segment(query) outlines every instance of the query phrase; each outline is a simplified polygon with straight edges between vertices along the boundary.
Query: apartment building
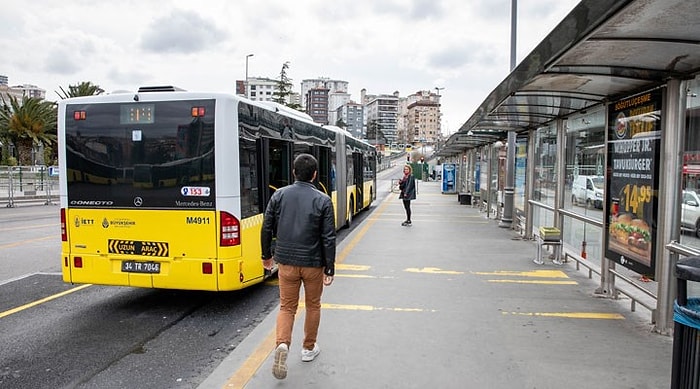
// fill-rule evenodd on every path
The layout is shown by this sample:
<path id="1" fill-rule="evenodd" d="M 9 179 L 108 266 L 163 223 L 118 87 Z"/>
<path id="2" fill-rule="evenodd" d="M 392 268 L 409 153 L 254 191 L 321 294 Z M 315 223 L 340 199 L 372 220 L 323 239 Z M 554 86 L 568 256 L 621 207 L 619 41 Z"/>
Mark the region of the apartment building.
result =
<path id="1" fill-rule="evenodd" d="M 433 144 L 440 139 L 441 127 L 440 96 L 429 91 L 419 91 L 407 97 L 405 102 L 406 112 L 405 110 L 404 122 L 406 126 L 406 143 L 417 144 Z"/>
<path id="2" fill-rule="evenodd" d="M 354 136 L 361 139 L 366 137 L 366 134 L 364 130 L 364 108 L 361 104 L 351 101 L 337 108 L 336 113 L 337 117 L 347 126 L 344 128 Z"/>
<path id="3" fill-rule="evenodd" d="M 374 142 L 373 135 L 376 128 L 378 134 L 383 135 L 387 144 L 398 143 L 397 123 L 399 118 L 399 92 L 397 91 L 390 95 L 385 94 L 381 95 L 370 95 L 366 93 L 366 89 L 361 89 L 361 101 L 365 108 L 365 121 L 367 128 L 367 135 L 370 142 Z M 378 144 L 383 144 L 384 139 L 378 136 L 376 140 Z"/>
<path id="4" fill-rule="evenodd" d="M 257 101 L 273 101 L 275 91 L 279 81 L 274 79 L 255 77 L 248 77 L 248 87 L 246 92 L 246 84 L 245 80 L 236 80 L 236 94 L 247 97 L 252 100 Z M 301 98 L 299 93 L 294 92 L 286 98 L 286 104 L 294 104 L 301 105 Z"/>
<path id="5" fill-rule="evenodd" d="M 45 99 L 46 94 L 45 90 L 40 88 L 36 85 L 26 84 L 15 86 L 9 87 L 9 77 L 0 74 L 0 96 L 7 101 L 9 96 L 15 97 L 19 100 L 26 96 L 27 97 L 34 98 Z"/>
<path id="6" fill-rule="evenodd" d="M 306 79 L 301 82 L 302 107 L 313 117 L 317 117 L 310 111 L 319 111 L 319 105 L 324 104 L 327 106 L 327 118 L 321 121 L 319 112 L 319 123 L 324 123 L 335 124 L 338 119 L 337 113 L 338 108 L 346 104 L 352 99 L 348 91 L 349 82 L 340 80 L 332 80 L 328 78 L 321 77 L 314 79 Z M 308 92 L 312 90 L 316 90 L 320 91 L 327 90 L 327 102 L 323 103 L 318 99 L 325 94 L 322 92 L 311 94 Z M 313 102 L 307 98 L 311 96 L 315 99 Z M 309 107 L 309 102 L 317 107 Z"/>

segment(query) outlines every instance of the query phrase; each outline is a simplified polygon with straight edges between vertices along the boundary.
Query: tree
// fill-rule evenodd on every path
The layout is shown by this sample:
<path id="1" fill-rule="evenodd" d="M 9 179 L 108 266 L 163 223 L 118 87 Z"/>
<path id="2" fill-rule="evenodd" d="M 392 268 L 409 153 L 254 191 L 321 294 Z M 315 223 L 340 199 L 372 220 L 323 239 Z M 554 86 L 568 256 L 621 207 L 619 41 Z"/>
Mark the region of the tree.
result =
<path id="1" fill-rule="evenodd" d="M 348 127 L 346 123 L 341 119 L 343 118 L 340 118 L 336 121 L 335 126 L 342 128 L 346 128 Z"/>
<path id="2" fill-rule="evenodd" d="M 57 121 L 57 111 L 55 103 L 36 98 L 24 97 L 20 103 L 17 98 L 10 96 L 9 103 L 2 98 L 2 108 L 0 108 L 0 138 L 8 141 L 15 145 L 20 165 L 32 165 L 32 151 L 36 145 L 50 146 L 57 141 L 56 129 Z"/>
<path id="3" fill-rule="evenodd" d="M 368 123 L 366 136 L 369 141 L 373 141 L 372 144 L 386 143 L 386 137 L 381 129 L 382 125 L 375 120 L 372 120 Z M 380 138 L 384 142 L 379 142 Z"/>
<path id="4" fill-rule="evenodd" d="M 83 81 L 76 85 L 69 85 L 67 92 L 61 86 L 60 88 L 61 92 L 55 91 L 61 99 L 65 99 L 73 97 L 86 96 L 99 95 L 105 92 L 100 86 L 93 84 L 89 81 Z"/>
<path id="5" fill-rule="evenodd" d="M 289 68 L 289 63 L 287 60 L 282 66 L 280 74 L 280 78 L 273 93 L 272 97 L 272 101 L 289 107 L 297 110 L 301 110 L 300 104 L 292 102 L 290 96 L 293 94 L 292 89 L 292 79 L 288 78 L 287 71 Z"/>

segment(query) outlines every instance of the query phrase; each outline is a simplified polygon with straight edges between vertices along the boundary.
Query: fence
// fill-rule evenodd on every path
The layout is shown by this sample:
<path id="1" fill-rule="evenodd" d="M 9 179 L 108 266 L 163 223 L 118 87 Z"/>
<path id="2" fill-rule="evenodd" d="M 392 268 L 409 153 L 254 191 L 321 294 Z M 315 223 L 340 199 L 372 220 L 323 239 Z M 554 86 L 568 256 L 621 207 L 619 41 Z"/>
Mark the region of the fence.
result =
<path id="1" fill-rule="evenodd" d="M 0 166 L 0 206 L 9 207 L 14 207 L 19 204 L 24 203 L 42 203 L 47 205 L 54 204 L 58 201 L 58 171 L 57 167 L 38 166 Z"/>

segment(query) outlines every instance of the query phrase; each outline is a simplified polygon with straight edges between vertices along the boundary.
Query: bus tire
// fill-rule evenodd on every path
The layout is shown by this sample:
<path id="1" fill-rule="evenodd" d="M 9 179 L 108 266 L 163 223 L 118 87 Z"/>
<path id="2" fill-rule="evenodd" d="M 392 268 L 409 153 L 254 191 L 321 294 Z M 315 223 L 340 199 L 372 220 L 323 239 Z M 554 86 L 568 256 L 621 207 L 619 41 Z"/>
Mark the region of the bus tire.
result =
<path id="1" fill-rule="evenodd" d="M 347 218 L 345 227 L 348 228 L 349 228 L 352 226 L 354 210 L 354 200 L 351 198 L 349 205 L 348 215 Z"/>

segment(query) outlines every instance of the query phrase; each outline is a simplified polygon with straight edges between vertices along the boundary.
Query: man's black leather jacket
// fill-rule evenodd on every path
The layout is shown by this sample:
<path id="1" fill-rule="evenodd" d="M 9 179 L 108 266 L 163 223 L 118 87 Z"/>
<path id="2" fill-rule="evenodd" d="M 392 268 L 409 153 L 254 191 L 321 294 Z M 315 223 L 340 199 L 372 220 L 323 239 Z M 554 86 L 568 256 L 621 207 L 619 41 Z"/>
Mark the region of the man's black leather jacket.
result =
<path id="1" fill-rule="evenodd" d="M 325 275 L 334 275 L 334 269 L 336 249 L 336 235 L 334 211 L 331 199 L 326 195 L 316 189 L 314 185 L 308 182 L 297 181 L 290 185 L 278 189 L 272 196 L 265 212 L 261 235 L 262 259 L 268 259 L 272 257 L 272 238 L 276 237 L 274 257 L 275 261 L 282 264 L 307 267 L 325 267 L 324 271 Z"/>

